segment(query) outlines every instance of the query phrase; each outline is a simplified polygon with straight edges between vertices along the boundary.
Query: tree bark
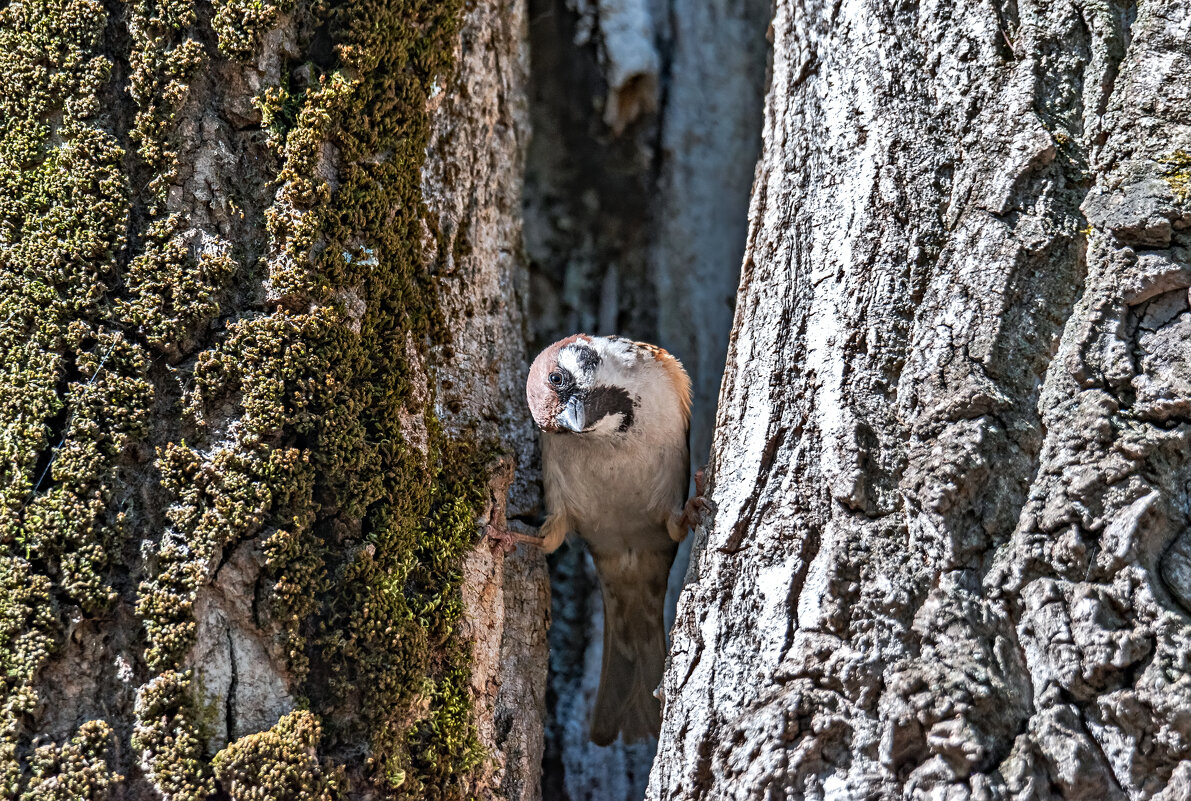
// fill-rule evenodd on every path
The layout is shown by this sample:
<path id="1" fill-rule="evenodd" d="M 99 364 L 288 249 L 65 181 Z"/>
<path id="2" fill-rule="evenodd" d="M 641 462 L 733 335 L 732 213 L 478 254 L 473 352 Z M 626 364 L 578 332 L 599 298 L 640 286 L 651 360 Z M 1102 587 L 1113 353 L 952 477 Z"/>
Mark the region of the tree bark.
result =
<path id="1" fill-rule="evenodd" d="M 524 3 L 402 0 L 336 5 L 302 2 L 38 0 L 0 5 L 0 414 L 4 428 L 0 474 L 0 797 L 16 799 L 416 798 L 539 797 L 549 589 L 541 557 L 504 558 L 477 544 L 480 523 L 525 513 L 538 503 L 532 432 L 524 405 L 526 272 L 520 249 L 520 190 L 528 132 L 526 15 Z"/>
<path id="2" fill-rule="evenodd" d="M 753 190 L 748 243 L 714 441 L 711 494 L 719 510 L 700 536 L 673 634 L 662 736 L 649 787 L 649 798 L 1187 798 L 1191 794 L 1188 539 L 1191 222 L 1187 177 L 1191 124 L 1191 6 L 1182 0 L 1142 2 L 890 3 L 780 0 L 773 25 L 774 63 L 765 112 L 763 156 Z"/>
<path id="3" fill-rule="evenodd" d="M 284 0 L 27 0 L 0 6 L 0 798 L 21 799 L 498 798 L 612 801 L 649 798 L 1191 798 L 1191 496 L 1191 309 L 1191 10 L 1185 0 L 913 3 L 778 1 L 771 31 L 773 63 L 747 233 L 744 208 L 756 154 L 770 0 L 375 0 L 344 5 Z M 538 514 L 537 453 L 522 393 L 532 350 L 576 329 L 655 340 L 683 359 L 695 379 L 695 465 L 711 440 L 714 515 L 698 533 L 673 637 L 661 744 L 596 749 L 585 738 L 599 664 L 601 614 L 593 571 L 578 547 L 552 557 L 553 599 L 540 555 L 476 547 L 482 526 Z M 711 412 L 726 348 L 728 365 L 713 440 Z"/>

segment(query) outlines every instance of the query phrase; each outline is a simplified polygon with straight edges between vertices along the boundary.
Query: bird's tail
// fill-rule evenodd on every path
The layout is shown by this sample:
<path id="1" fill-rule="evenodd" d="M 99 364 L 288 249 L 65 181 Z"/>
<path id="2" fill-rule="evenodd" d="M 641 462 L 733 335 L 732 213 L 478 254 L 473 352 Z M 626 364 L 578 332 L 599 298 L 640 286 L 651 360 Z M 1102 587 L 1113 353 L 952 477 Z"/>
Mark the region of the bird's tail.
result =
<path id="1" fill-rule="evenodd" d="M 601 677 L 592 716 L 590 739 L 598 745 L 609 745 L 622 732 L 626 743 L 659 734 L 662 706 L 653 693 L 661 682 L 666 654 L 666 637 L 663 617 L 667 576 L 674 554 L 628 552 L 596 559 L 604 604 L 604 629 Z"/>

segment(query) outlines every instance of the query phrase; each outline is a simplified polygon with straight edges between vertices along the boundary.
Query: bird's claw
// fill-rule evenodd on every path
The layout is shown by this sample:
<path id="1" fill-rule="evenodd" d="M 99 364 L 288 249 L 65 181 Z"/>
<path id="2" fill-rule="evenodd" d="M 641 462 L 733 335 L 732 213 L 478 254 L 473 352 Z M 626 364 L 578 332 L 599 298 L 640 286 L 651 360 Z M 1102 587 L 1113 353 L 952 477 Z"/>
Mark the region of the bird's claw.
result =
<path id="1" fill-rule="evenodd" d="M 692 530 L 697 527 L 704 512 L 713 511 L 714 505 L 706 499 L 699 496 L 696 496 L 689 499 L 685 504 L 682 516 L 682 524 L 686 530 Z"/>
<path id="2" fill-rule="evenodd" d="M 517 545 L 524 543 L 542 549 L 547 549 L 547 543 L 540 532 L 529 534 L 513 530 L 513 525 L 518 525 L 517 521 L 509 521 L 504 529 L 489 524 L 485 526 L 485 534 L 489 539 L 494 550 L 499 548 L 508 554 L 516 549 Z"/>
<path id="3" fill-rule="evenodd" d="M 704 496 L 705 488 L 705 478 L 704 469 L 700 468 L 694 475 L 695 489 L 695 495 L 688 499 L 684 507 L 682 515 L 682 522 L 686 530 L 692 530 L 697 527 L 703 514 L 716 512 L 716 504 Z"/>
<path id="4" fill-rule="evenodd" d="M 507 554 L 515 550 L 519 541 L 515 533 L 507 530 L 499 529 L 491 525 L 485 525 L 484 532 L 493 551 L 499 550 Z"/>

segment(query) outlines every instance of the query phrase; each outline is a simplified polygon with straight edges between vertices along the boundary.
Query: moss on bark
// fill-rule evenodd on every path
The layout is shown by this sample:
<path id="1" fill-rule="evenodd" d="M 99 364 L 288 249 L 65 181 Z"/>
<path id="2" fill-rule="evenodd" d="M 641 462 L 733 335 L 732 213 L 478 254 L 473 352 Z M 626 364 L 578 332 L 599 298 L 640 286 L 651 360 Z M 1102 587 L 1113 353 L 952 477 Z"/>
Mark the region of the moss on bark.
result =
<path id="1" fill-rule="evenodd" d="M 63 746 L 45 745 L 36 748 L 31 759 L 31 777 L 26 790 L 21 796 L 21 801 L 104 801 L 111 797 L 111 791 L 123 777 L 112 772 L 108 765 L 112 736 L 111 728 L 103 721 L 90 721 L 80 727 L 77 735 Z"/>
<path id="2" fill-rule="evenodd" d="M 459 641 L 461 558 L 473 542 L 487 447 L 447 437 L 435 417 L 430 372 L 444 329 L 437 278 L 429 261 L 420 174 L 429 138 L 428 95 L 448 80 L 462 0 L 381 0 L 338 6 L 303 4 L 293 10 L 312 36 L 328 31 L 335 55 L 323 68 L 307 64 L 302 85 L 268 87 L 258 99 L 280 163 L 273 205 L 263 211 L 267 256 L 249 271 L 226 253 L 199 249 L 179 191 L 180 128 L 198 74 L 226 56 L 250 60 L 265 32 L 291 4 L 217 3 L 213 20 L 200 19 L 191 0 L 139 0 L 128 9 L 128 92 L 136 111 L 124 117 L 100 113 L 112 65 L 104 6 L 85 0 L 33 0 L 0 8 L 0 375 L 0 411 L 5 429 L 0 470 L 0 687 L 0 779 L 6 796 L 45 797 L 46 778 L 77 762 L 102 792 L 121 777 L 108 769 L 96 722 L 83 724 L 75 741 L 30 752 L 37 719 L 37 677 L 63 636 L 65 614 L 99 615 L 120 597 L 118 556 L 132 535 L 153 543 L 133 594 L 145 639 L 132 742 L 152 784 L 169 799 L 207 799 L 220 782 L 242 788 L 275 773 L 300 797 L 323 798 L 342 790 L 328 762 L 367 753 L 348 773 L 393 797 L 456 798 L 480 756 L 469 707 L 466 647 Z M 212 759 L 205 746 L 200 666 L 189 663 L 196 636 L 195 602 L 225 551 L 254 537 L 265 547 L 269 624 L 285 651 L 304 709 L 282 719 L 271 733 L 241 737 Z M 150 478 L 161 514 L 126 517 L 122 501 Z M 129 119 L 135 159 L 119 148 L 120 119 Z M 264 287 L 227 299 L 253 273 Z M 129 191 L 128 170 L 145 180 Z"/>
<path id="3" fill-rule="evenodd" d="M 318 720 L 308 712 L 298 711 L 282 717 L 276 726 L 265 732 L 245 736 L 221 752 L 214 761 L 215 774 L 230 796 L 237 799 L 259 799 L 263 801 L 332 801 L 338 794 L 340 781 L 333 770 L 327 771 L 315 756 L 322 734 Z"/>
<path id="4" fill-rule="evenodd" d="M 1191 200 L 1191 153 L 1182 150 L 1178 150 L 1159 161 L 1166 167 L 1161 174 L 1163 178 L 1170 187 L 1176 199 L 1180 202 Z"/>
<path id="5" fill-rule="evenodd" d="M 100 788 L 115 780 L 97 755 L 98 723 L 83 723 L 73 743 L 28 752 L 27 720 L 39 707 L 37 676 L 59 645 L 63 607 L 99 615 L 116 596 L 110 575 L 114 557 L 128 533 L 124 513 L 114 501 L 131 446 L 145 436 L 154 389 L 145 377 L 148 362 L 143 348 L 125 336 L 108 300 L 127 226 L 128 192 L 121 165 L 124 153 L 103 116 L 100 99 L 110 78 L 111 61 L 100 53 L 108 17 L 102 4 L 91 0 L 34 0 L 0 7 L 0 405 L 0 694 L 0 796 L 54 798 L 47 776 L 57 774 L 62 787 L 89 787 L 86 797 L 101 797 Z"/>

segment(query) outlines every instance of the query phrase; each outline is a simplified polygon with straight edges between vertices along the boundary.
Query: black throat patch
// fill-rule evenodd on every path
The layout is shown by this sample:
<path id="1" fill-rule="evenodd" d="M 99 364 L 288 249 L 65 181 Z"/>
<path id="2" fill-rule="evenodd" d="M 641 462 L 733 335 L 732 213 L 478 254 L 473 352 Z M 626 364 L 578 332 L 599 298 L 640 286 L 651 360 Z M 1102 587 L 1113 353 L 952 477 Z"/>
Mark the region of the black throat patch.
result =
<path id="1" fill-rule="evenodd" d="M 635 406 L 627 390 L 621 387 L 611 386 L 600 386 L 592 389 L 588 395 L 586 409 L 590 426 L 607 416 L 614 414 L 619 414 L 623 415 L 618 431 L 623 432 L 628 430 L 634 422 L 634 410 Z"/>

